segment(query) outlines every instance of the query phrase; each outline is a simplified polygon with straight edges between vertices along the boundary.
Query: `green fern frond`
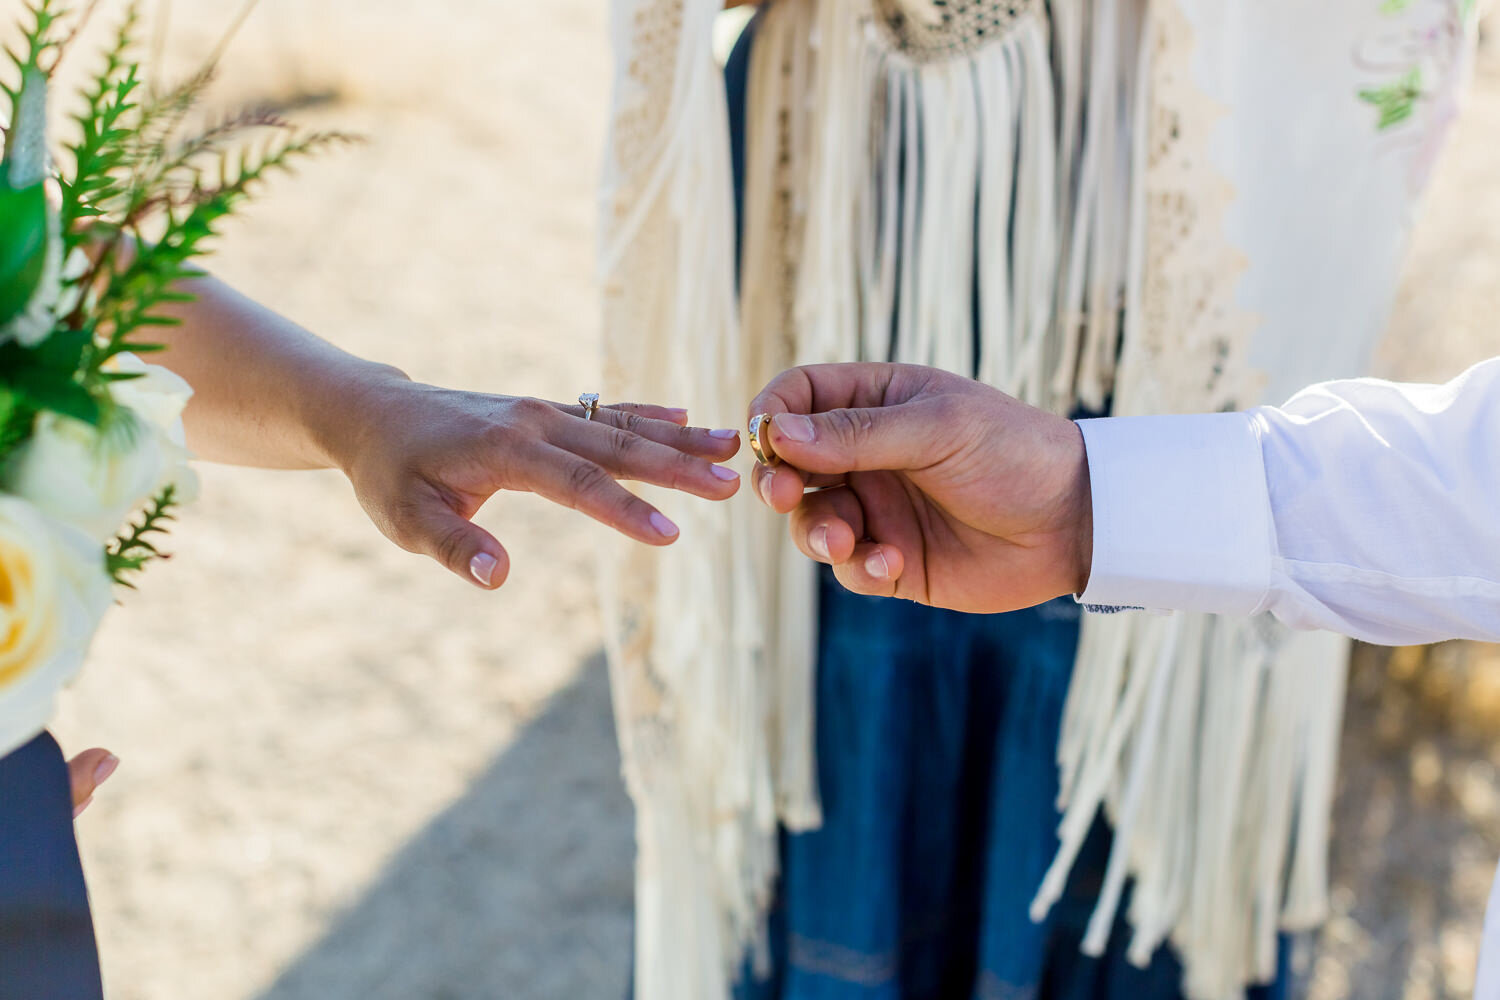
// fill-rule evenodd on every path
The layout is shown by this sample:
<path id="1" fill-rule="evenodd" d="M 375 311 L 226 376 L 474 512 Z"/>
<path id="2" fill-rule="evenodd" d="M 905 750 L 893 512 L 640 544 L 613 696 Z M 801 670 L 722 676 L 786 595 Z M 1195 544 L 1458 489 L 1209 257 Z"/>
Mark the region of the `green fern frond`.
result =
<path id="1" fill-rule="evenodd" d="M 215 63 L 208 63 L 171 90 L 150 99 L 142 106 L 139 120 L 135 126 L 131 153 L 132 165 L 139 175 L 149 173 L 152 167 L 162 159 L 172 138 L 182 126 L 190 112 L 197 106 L 206 90 L 213 81 L 217 68 Z"/>
<path id="2" fill-rule="evenodd" d="M 169 558 L 160 551 L 149 537 L 167 534 L 167 523 L 175 520 L 174 509 L 179 505 L 174 484 L 169 484 L 148 502 L 139 522 L 133 524 L 113 540 L 106 549 L 106 567 L 111 578 L 115 583 L 131 589 L 135 589 L 126 574 L 138 573 L 152 560 Z"/>
<path id="3" fill-rule="evenodd" d="M 104 65 L 83 90 L 83 106 L 73 118 L 78 127 L 78 138 L 66 148 L 73 158 L 73 171 L 59 178 L 62 193 L 61 218 L 66 251 L 70 253 L 92 239 L 83 223 L 100 217 L 106 207 L 120 198 L 125 190 L 121 174 L 131 142 L 130 116 L 138 109 L 136 94 L 141 85 L 138 65 L 129 58 L 139 20 L 139 4 L 131 3 L 104 57 Z"/>
<path id="4" fill-rule="evenodd" d="M 41 133 L 45 131 L 45 105 L 47 84 L 61 40 L 56 35 L 58 22 L 63 13 L 51 0 L 28 0 L 24 9 L 31 15 L 29 27 L 24 21 L 20 27 L 22 43 L 19 51 L 12 48 L 5 49 L 5 56 L 11 65 L 13 81 L 0 83 L 0 94 L 4 95 L 7 106 L 5 114 L 0 117 L 0 143 L 7 163 L 19 158 L 35 163 L 26 173 L 35 173 L 45 162 L 44 142 Z M 0 185 L 13 182 L 16 178 L 0 178 Z M 34 147 L 23 152 L 21 145 Z"/>
<path id="5" fill-rule="evenodd" d="M 272 145 L 258 153 L 222 154 L 216 180 L 206 184 L 201 174 L 186 192 L 169 196 L 163 208 L 165 226 L 153 243 L 142 240 L 131 264 L 111 275 L 96 304 L 101 328 L 109 330 L 108 340 L 95 348 L 88 368 L 96 373 L 108 359 L 125 351 L 137 351 L 152 347 L 130 339 L 139 329 L 174 322 L 153 314 L 162 305 L 191 301 L 192 296 L 173 287 L 200 274 L 190 263 L 208 252 L 207 242 L 218 233 L 218 226 L 237 209 L 255 187 L 274 171 L 290 171 L 296 162 L 330 147 L 358 141 L 355 137 L 339 132 L 315 132 Z"/>
<path id="6" fill-rule="evenodd" d="M 64 40 L 55 34 L 66 11 L 53 0 L 26 0 L 25 9 L 31 18 L 29 25 L 22 23 L 21 32 L 24 54 L 7 49 L 7 54 L 15 69 L 23 73 L 29 69 L 40 70 L 49 75 L 55 64 L 55 56 Z M 8 84 L 0 88 L 14 100 L 17 90 Z"/>

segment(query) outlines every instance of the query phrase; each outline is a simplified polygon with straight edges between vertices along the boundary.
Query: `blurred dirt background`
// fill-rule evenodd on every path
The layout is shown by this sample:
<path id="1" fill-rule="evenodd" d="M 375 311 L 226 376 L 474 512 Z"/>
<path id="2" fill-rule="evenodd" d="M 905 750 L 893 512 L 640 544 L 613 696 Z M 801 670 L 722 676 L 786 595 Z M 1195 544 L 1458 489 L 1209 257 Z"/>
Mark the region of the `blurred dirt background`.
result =
<path id="1" fill-rule="evenodd" d="M 596 527 L 526 496 L 499 497 L 481 517 L 511 549 L 516 569 L 503 593 L 487 596 L 387 544 L 367 522 L 338 476 L 205 468 L 203 501 L 183 516 L 171 565 L 156 569 L 110 624 L 57 730 L 68 748 L 108 745 L 124 764 L 79 825 L 114 1000 L 451 1000 L 622 997 L 630 966 L 631 812 L 620 785 L 589 574 Z M 284 106 L 309 125 L 363 131 L 370 141 L 279 181 L 226 241 L 214 268 L 246 291 L 353 351 L 394 362 L 424 381 L 565 399 L 598 385 L 590 233 L 608 73 L 603 0 L 357 0 L 264 0 L 233 46 L 215 100 Z M 1468 995 L 1484 899 L 1500 848 L 1500 653 L 1454 644 L 1430 652 L 1361 650 L 1354 665 L 1334 853 L 1336 914 L 1309 962 L 1309 996 L 1417 1000 Z M 1487 43 L 1470 103 L 1425 214 L 1382 371 L 1407 377 L 1444 378 L 1500 346 L 1500 44 Z M 166 48 L 178 69 L 209 48 L 238 5 L 216 0 L 176 0 Z"/>

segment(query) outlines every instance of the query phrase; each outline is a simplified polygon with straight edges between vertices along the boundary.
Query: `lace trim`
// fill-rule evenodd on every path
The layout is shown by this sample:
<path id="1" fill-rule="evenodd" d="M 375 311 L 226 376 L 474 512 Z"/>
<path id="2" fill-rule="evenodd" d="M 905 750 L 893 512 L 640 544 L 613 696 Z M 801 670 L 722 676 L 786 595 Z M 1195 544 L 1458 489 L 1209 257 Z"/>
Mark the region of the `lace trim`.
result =
<path id="1" fill-rule="evenodd" d="M 1266 379 L 1249 365 L 1250 344 L 1260 319 L 1237 305 L 1236 289 L 1250 262 L 1225 236 L 1225 221 L 1236 193 L 1233 185 L 1213 167 L 1208 144 L 1216 125 L 1228 112 L 1203 93 L 1193 78 L 1193 60 L 1198 51 L 1191 24 L 1177 1 L 1161 0 L 1153 4 L 1150 25 L 1150 103 L 1143 146 L 1144 169 L 1139 171 L 1145 223 L 1140 263 L 1139 301 L 1130 304 L 1114 409 L 1117 415 L 1211 412 L 1239 409 L 1255 402 Z"/>

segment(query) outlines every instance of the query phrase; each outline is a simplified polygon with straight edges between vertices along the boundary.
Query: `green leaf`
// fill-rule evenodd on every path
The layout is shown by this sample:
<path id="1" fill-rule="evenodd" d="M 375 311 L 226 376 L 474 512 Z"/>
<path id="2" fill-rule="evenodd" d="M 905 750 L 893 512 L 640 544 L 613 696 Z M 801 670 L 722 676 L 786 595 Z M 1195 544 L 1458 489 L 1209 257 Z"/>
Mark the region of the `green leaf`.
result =
<path id="1" fill-rule="evenodd" d="M 96 426 L 101 423 L 102 411 L 98 401 L 86 388 L 70 378 L 66 380 L 50 378 L 29 378 L 20 384 L 12 384 L 12 388 L 26 404 L 36 409 L 55 412 Z"/>
<path id="2" fill-rule="evenodd" d="M 47 245 L 47 203 L 43 184 L 38 184 L 19 190 L 12 190 L 0 183 L 0 324 L 7 322 L 23 311 L 35 292 L 44 270 Z"/>
<path id="3" fill-rule="evenodd" d="M 1422 73 L 1420 67 L 1412 69 L 1390 84 L 1361 90 L 1357 93 L 1360 100 L 1375 107 L 1379 114 L 1377 128 L 1383 131 L 1394 127 L 1411 118 L 1416 109 L 1417 102 L 1423 97 L 1424 86 Z"/>
<path id="4" fill-rule="evenodd" d="M 91 334 L 86 330 L 58 329 L 30 351 L 32 362 L 36 365 L 71 377 L 80 370 L 84 353 L 91 345 Z"/>
<path id="5" fill-rule="evenodd" d="M 0 464 L 9 455 L 10 451 L 27 436 L 31 414 L 27 413 L 17 395 L 4 386 L 0 386 Z"/>

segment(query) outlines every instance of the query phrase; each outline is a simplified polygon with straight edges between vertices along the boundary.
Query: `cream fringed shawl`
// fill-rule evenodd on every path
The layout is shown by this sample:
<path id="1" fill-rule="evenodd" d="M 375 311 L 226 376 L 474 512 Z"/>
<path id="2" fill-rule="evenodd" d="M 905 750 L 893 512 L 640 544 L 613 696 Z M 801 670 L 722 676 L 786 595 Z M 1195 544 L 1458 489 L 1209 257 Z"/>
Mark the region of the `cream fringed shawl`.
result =
<path id="1" fill-rule="evenodd" d="M 749 85 L 742 295 L 737 297 L 725 90 L 710 47 L 718 0 L 614 0 L 614 110 L 601 203 L 608 393 L 689 406 L 697 423 L 739 426 L 746 400 L 791 363 L 888 358 L 958 369 L 1058 412 L 1111 402 L 1115 413 L 1207 411 L 1277 400 L 1305 382 L 1359 372 L 1389 310 L 1409 215 L 1465 73 L 1471 0 L 1051 0 L 933 4 L 924 0 L 777 0 L 760 23 Z M 1118 834 L 1085 951 L 1101 953 L 1127 880 L 1132 879 L 1130 956 L 1141 961 L 1166 940 L 1178 949 L 1193 1000 L 1228 998 L 1273 973 L 1277 929 L 1313 926 L 1325 912 L 1325 860 L 1346 647 L 1330 635 L 1291 635 L 1271 622 L 1124 614 L 1086 621 L 1059 749 L 1064 809 L 1059 856 L 1033 907 L 1045 915 L 1096 812 L 1105 808 Z M 643 1000 L 721 1000 L 746 955 L 763 961 L 762 918 L 775 884 L 777 823 L 798 831 L 819 823 L 812 740 L 815 615 L 812 572 L 753 498 L 722 505 L 672 503 L 685 539 L 667 551 L 611 546 L 602 571 L 618 729 L 639 832 L 636 994 Z"/>

